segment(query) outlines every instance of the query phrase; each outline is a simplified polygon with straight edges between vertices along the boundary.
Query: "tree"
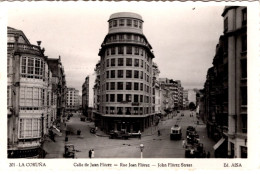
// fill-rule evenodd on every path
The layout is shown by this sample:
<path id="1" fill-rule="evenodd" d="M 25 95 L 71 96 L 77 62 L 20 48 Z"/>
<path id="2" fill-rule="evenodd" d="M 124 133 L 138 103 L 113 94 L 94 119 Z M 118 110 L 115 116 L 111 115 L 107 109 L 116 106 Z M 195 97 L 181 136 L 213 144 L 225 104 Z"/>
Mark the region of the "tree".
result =
<path id="1" fill-rule="evenodd" d="M 189 107 L 190 110 L 192 110 L 196 109 L 196 105 L 192 102 L 190 102 Z"/>

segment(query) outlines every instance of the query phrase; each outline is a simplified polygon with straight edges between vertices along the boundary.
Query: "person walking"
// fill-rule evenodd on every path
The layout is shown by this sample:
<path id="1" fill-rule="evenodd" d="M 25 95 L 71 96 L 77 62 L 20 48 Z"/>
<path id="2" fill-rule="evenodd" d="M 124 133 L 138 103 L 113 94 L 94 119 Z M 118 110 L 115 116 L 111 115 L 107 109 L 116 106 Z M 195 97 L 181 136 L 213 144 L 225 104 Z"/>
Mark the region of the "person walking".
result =
<path id="1" fill-rule="evenodd" d="M 138 134 L 140 140 L 141 138 L 141 131 L 139 129 Z"/>
<path id="2" fill-rule="evenodd" d="M 186 142 L 185 139 L 183 139 L 182 144 L 183 148 L 187 147 L 186 146 Z"/>
<path id="3" fill-rule="evenodd" d="M 94 153 L 95 153 L 93 148 L 91 151 L 91 158 L 94 158 Z"/>
<path id="4" fill-rule="evenodd" d="M 162 135 L 161 134 L 159 129 L 158 132 L 158 136 Z"/>
<path id="5" fill-rule="evenodd" d="M 92 158 L 92 150 L 90 148 L 89 153 L 89 158 Z"/>

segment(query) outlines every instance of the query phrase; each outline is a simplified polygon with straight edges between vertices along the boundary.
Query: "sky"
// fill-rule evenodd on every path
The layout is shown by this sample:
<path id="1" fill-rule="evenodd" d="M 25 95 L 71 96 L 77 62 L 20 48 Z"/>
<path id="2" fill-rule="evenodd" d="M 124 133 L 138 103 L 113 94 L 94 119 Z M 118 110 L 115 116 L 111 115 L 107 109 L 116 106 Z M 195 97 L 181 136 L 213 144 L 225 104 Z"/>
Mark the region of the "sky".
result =
<path id="1" fill-rule="evenodd" d="M 189 5 L 184 3 L 162 2 L 76 2 L 68 3 L 50 2 L 38 3 L 17 3 L 8 7 L 8 26 L 18 29 L 23 31 L 31 43 L 37 45 L 36 41 L 42 41 L 41 47 L 45 47 L 45 55 L 51 58 L 57 58 L 61 55 L 61 60 L 65 70 L 67 86 L 76 88 L 81 92 L 85 77 L 90 75 L 90 98 L 92 98 L 93 92 L 92 88 L 95 80 L 94 69 L 96 64 L 100 58 L 98 52 L 105 36 L 108 32 L 108 20 L 111 14 L 118 12 L 132 12 L 140 14 L 144 20 L 143 29 L 144 34 L 153 48 L 155 56 L 154 61 L 158 64 L 160 72 L 159 77 L 180 80 L 184 89 L 198 88 L 202 89 L 205 81 L 208 68 L 212 66 L 212 61 L 215 54 L 216 45 L 220 36 L 223 32 L 223 19 L 221 15 L 225 6 L 208 6 L 195 4 Z"/>

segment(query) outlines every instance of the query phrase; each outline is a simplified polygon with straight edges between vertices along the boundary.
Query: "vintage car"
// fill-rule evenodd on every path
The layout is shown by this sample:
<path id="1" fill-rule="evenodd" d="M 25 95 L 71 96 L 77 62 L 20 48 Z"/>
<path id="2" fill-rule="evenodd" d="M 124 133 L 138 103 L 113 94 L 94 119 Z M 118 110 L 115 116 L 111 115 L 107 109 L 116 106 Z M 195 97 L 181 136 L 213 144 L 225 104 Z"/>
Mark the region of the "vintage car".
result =
<path id="1" fill-rule="evenodd" d="M 180 126 L 176 125 L 175 124 L 172 128 L 171 126 L 170 137 L 171 140 L 176 139 L 180 140 L 182 137 L 182 128 Z"/>
<path id="2" fill-rule="evenodd" d="M 202 143 L 197 143 L 199 144 L 191 145 L 190 144 L 186 146 L 185 153 L 185 158 L 205 158 L 206 156 L 206 154 Z"/>
<path id="3" fill-rule="evenodd" d="M 109 138 L 112 139 L 128 139 L 130 136 L 128 132 L 125 131 L 127 130 L 116 131 L 118 130 L 114 130 L 112 131 L 111 131 L 109 135 L 110 135 Z"/>
<path id="4" fill-rule="evenodd" d="M 65 144 L 64 149 L 65 149 L 64 156 L 66 158 L 75 158 L 75 152 L 74 145 L 72 144 Z"/>

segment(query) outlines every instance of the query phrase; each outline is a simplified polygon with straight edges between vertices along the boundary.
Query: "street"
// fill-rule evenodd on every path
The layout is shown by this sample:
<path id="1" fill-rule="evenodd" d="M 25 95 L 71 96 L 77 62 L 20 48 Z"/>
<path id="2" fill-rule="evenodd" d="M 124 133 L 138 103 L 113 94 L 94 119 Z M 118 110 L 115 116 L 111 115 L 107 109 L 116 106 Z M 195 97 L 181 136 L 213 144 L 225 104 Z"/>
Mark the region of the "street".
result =
<path id="1" fill-rule="evenodd" d="M 194 126 L 196 129 L 200 137 L 200 142 L 204 144 L 204 149 L 211 154 L 212 158 L 214 153 L 212 146 L 216 143 L 207 137 L 206 129 L 206 125 L 200 120 L 197 126 L 197 118 L 194 116 L 190 118 L 190 111 L 182 111 L 176 116 L 169 115 L 163 118 L 157 127 L 151 127 L 145 130 L 142 134 L 142 138 L 131 138 L 127 140 L 117 139 L 109 139 L 108 135 L 104 134 L 102 131 L 98 130 L 96 134 L 90 134 L 90 128 L 94 128 L 94 122 L 80 121 L 80 114 L 74 114 L 66 124 L 67 130 L 71 132 L 68 136 L 68 144 L 74 144 L 75 150 L 76 158 L 88 158 L 88 151 L 93 148 L 95 152 L 94 158 L 140 158 L 140 144 L 144 144 L 143 158 L 184 158 L 185 149 L 182 146 L 182 140 L 170 140 L 170 128 L 176 124 L 180 125 L 182 128 L 182 138 L 185 138 L 187 126 Z M 49 140 L 43 146 L 47 148 L 47 153 L 46 158 L 63 158 L 65 139 L 65 129 L 61 137 L 57 136 L 55 137 L 56 143 Z M 158 136 L 157 132 L 158 128 L 162 134 Z M 77 130 L 81 131 L 81 135 L 77 135 Z M 184 116 L 180 116 L 182 112 L 184 113 Z"/>

